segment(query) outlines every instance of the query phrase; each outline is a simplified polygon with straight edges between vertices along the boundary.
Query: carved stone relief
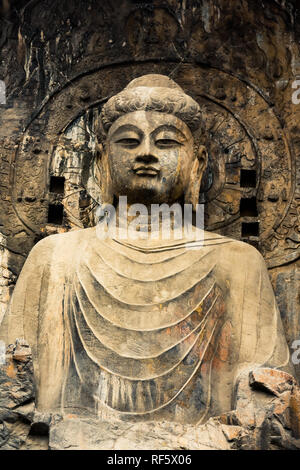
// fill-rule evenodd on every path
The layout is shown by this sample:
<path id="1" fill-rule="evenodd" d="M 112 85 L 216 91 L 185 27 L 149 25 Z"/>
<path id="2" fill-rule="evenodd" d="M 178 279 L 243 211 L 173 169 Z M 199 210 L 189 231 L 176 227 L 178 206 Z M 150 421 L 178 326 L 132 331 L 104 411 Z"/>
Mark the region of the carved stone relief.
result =
<path id="1" fill-rule="evenodd" d="M 20 1 L 18 20 L 9 2 L 5 2 L 0 20 L 0 79 L 6 80 L 6 104 L 0 104 L 0 323 L 13 291 L 14 286 L 28 253 L 37 241 L 51 234 L 64 232 L 94 225 L 94 213 L 99 203 L 99 189 L 94 178 L 95 134 L 102 105 L 134 78 L 149 73 L 160 73 L 170 76 L 201 105 L 204 125 L 203 134 L 209 153 L 209 165 L 202 183 L 200 200 L 205 206 L 206 229 L 254 245 L 263 255 L 267 264 L 291 351 L 293 342 L 300 338 L 299 284 L 300 228 L 300 144 L 298 124 L 300 116 L 300 106 L 292 104 L 292 81 L 300 77 L 299 42 L 299 7 L 296 1 L 283 2 L 268 0 L 263 9 L 260 1 L 213 0 L 178 2 L 174 0 L 141 2 L 120 0 L 113 2 L 56 2 L 44 0 L 30 2 Z M 300 379 L 300 364 L 294 367 Z"/>

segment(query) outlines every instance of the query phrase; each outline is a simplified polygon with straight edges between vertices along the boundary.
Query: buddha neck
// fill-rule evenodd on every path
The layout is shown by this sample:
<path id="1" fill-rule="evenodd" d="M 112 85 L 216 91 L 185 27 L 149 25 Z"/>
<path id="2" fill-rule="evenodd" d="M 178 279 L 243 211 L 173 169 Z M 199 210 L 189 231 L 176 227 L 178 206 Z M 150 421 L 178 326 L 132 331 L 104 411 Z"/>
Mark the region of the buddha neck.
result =
<path id="1" fill-rule="evenodd" d="M 154 204 L 149 207 L 142 204 L 119 204 L 116 208 L 113 206 L 103 206 L 103 215 L 97 227 L 101 231 L 106 233 L 106 237 L 126 240 L 130 242 L 134 240 L 162 242 L 171 242 L 175 240 L 194 240 L 197 231 L 201 239 L 203 235 L 203 230 L 195 230 L 193 223 L 193 213 L 191 205 L 182 205 L 174 202 L 171 206 Z"/>

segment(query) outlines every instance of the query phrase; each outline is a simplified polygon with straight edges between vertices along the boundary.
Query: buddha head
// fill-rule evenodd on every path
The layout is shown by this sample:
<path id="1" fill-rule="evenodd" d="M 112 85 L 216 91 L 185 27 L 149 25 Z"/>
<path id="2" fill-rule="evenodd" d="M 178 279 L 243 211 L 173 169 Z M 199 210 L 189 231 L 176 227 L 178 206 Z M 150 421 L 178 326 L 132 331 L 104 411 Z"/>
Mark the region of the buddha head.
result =
<path id="1" fill-rule="evenodd" d="M 207 162 L 207 153 L 201 142 L 200 106 L 172 80 L 164 75 L 149 74 L 135 79 L 120 93 L 110 98 L 103 108 L 100 117 L 100 139 L 97 166 L 101 179 L 102 202 L 111 204 L 121 196 L 127 196 L 128 203 L 158 204 L 180 202 L 192 204 L 194 208 L 198 202 L 201 179 Z"/>

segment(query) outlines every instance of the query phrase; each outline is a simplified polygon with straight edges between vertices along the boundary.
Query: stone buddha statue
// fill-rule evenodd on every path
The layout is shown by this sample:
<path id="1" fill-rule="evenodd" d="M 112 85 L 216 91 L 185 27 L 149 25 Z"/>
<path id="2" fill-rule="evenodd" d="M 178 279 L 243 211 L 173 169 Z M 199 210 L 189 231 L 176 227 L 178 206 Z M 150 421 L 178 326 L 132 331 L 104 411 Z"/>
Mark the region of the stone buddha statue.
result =
<path id="1" fill-rule="evenodd" d="M 95 227 L 50 236 L 37 243 L 29 255 L 18 280 L 9 309 L 1 327 L 1 337 L 8 344 L 23 337 L 32 348 L 36 390 L 36 407 L 42 412 L 92 416 L 100 421 L 147 422 L 169 422 L 197 426 L 216 416 L 233 410 L 237 384 L 245 374 L 261 368 L 278 369 L 292 373 L 287 345 L 280 317 L 264 261 L 258 251 L 250 245 L 212 233 L 191 225 L 188 234 L 163 239 L 159 225 L 156 237 L 120 237 L 117 230 L 111 236 L 99 237 Z M 207 153 L 202 143 L 200 106 L 167 76 L 147 75 L 133 80 L 123 91 L 109 99 L 102 109 L 99 125 L 99 140 L 96 166 L 101 192 L 102 207 L 114 207 L 117 228 L 125 224 L 119 205 L 120 196 L 126 196 L 128 213 L 135 204 L 143 204 L 147 209 L 153 204 L 172 204 L 197 206 L 201 180 L 207 161 Z M 136 230 L 148 234 L 153 230 L 147 216 Z"/>

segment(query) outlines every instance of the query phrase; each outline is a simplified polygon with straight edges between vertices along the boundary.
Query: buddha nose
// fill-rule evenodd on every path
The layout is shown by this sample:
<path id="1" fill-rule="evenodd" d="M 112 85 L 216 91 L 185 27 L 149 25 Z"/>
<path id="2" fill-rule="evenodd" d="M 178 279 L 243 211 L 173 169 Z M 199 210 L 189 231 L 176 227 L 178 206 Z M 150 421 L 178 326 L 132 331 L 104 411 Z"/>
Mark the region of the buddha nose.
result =
<path id="1" fill-rule="evenodd" d="M 155 154 L 155 152 L 153 148 L 152 147 L 150 140 L 146 139 L 145 140 L 142 144 L 139 149 L 139 152 L 136 158 L 136 162 L 151 163 L 158 162 L 158 158 Z"/>

